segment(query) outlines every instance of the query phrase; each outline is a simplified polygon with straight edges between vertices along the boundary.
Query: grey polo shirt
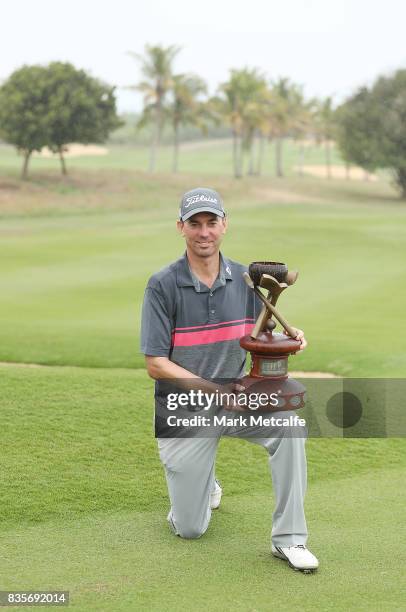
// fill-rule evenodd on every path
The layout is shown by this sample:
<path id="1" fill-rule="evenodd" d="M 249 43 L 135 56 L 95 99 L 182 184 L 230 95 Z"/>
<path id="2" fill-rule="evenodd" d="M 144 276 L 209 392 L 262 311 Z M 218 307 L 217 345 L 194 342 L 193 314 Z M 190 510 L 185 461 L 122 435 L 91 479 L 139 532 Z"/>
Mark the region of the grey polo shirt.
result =
<path id="1" fill-rule="evenodd" d="M 167 357 L 172 361 L 197 375 L 207 379 L 236 378 L 243 375 L 246 356 L 246 352 L 239 346 L 239 339 L 251 331 L 259 313 L 260 305 L 253 291 L 248 288 L 242 275 L 247 268 L 220 255 L 220 272 L 211 289 L 195 277 L 190 268 L 186 254 L 180 259 L 161 270 L 150 278 L 145 293 L 142 312 L 141 337 L 141 351 L 146 355 Z"/>

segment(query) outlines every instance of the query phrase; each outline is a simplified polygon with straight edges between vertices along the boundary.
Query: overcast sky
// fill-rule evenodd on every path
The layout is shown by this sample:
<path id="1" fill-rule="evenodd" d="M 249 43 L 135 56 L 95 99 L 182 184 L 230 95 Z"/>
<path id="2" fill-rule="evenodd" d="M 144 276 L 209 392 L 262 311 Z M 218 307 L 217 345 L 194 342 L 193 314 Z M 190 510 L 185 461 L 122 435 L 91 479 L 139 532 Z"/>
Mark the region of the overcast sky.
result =
<path id="1" fill-rule="evenodd" d="M 175 64 L 176 72 L 196 72 L 208 82 L 210 93 L 214 93 L 218 84 L 227 80 L 230 68 L 257 67 L 273 78 L 285 76 L 302 85 L 307 96 L 332 96 L 339 102 L 358 86 L 372 81 L 378 74 L 406 66 L 406 0 L 211 0 L 145 0 L 23 0 L 3 0 L 1 15 L 0 54 L 0 79 L 4 80 L 15 69 L 24 64 L 45 63 L 55 60 L 67 61 L 118 87 L 117 94 L 119 111 L 138 111 L 142 103 L 139 95 L 122 88 L 137 82 L 141 76 L 136 62 L 128 55 L 128 51 L 143 52 L 145 44 L 181 45 L 182 49 Z"/>

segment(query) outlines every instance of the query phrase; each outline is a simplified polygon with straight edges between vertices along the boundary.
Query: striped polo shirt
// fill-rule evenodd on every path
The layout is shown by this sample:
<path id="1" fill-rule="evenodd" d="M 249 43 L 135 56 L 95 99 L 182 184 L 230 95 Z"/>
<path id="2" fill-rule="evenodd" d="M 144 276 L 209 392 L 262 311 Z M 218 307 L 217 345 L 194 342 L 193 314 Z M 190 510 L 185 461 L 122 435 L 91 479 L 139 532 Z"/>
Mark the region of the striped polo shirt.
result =
<path id="1" fill-rule="evenodd" d="M 241 274 L 248 268 L 220 255 L 220 268 L 218 277 L 210 289 L 192 273 L 186 254 L 180 259 L 161 270 L 150 278 L 145 293 L 142 312 L 141 337 L 141 350 L 145 355 L 166 357 L 180 366 L 205 379 L 236 378 L 243 375 L 246 356 L 246 352 L 240 347 L 239 339 L 252 330 L 261 306 L 253 291 L 248 288 Z"/>

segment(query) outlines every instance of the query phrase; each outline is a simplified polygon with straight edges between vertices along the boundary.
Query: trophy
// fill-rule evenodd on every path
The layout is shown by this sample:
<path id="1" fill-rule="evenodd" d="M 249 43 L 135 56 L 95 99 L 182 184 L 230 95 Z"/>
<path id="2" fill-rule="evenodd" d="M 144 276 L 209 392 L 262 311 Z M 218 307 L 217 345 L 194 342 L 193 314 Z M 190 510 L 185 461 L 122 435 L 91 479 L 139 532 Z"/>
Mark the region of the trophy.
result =
<path id="1" fill-rule="evenodd" d="M 274 394 L 274 401 L 257 409 L 262 412 L 269 412 L 283 410 L 297 410 L 305 405 L 305 387 L 299 382 L 288 376 L 288 356 L 296 353 L 300 347 L 300 341 L 295 339 L 295 334 L 289 324 L 276 308 L 277 301 L 281 293 L 296 282 L 298 275 L 297 271 L 289 272 L 287 267 L 284 263 L 276 262 L 252 262 L 249 267 L 249 271 L 244 273 L 244 278 L 247 284 L 255 293 L 262 302 L 263 306 L 251 334 L 243 336 L 240 340 L 240 346 L 251 354 L 251 369 L 249 374 L 241 379 L 241 383 L 245 388 L 246 394 L 257 393 Z M 274 318 L 280 323 L 288 335 L 273 332 L 276 325 Z M 261 288 L 267 290 L 267 297 L 261 292 Z"/>

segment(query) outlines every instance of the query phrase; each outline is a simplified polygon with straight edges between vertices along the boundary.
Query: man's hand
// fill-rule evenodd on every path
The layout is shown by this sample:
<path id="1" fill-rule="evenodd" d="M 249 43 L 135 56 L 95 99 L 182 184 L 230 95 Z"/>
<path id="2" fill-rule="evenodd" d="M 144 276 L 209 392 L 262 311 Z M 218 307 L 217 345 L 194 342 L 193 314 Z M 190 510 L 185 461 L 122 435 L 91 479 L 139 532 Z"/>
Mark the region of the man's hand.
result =
<path id="1" fill-rule="evenodd" d="M 237 400 L 239 394 L 245 392 L 245 387 L 237 382 L 233 382 L 226 385 L 222 385 L 219 389 L 220 393 L 227 394 L 231 396 L 229 399 L 225 398 L 221 406 L 226 410 L 235 411 L 245 411 L 245 408 L 237 403 L 232 396 L 235 396 L 235 400 Z"/>
<path id="2" fill-rule="evenodd" d="M 302 351 L 306 348 L 308 344 L 304 336 L 304 332 L 302 330 L 292 327 L 293 331 L 297 334 L 295 339 L 300 340 L 301 344 L 298 352 Z M 288 336 L 290 336 L 289 335 L 286 330 L 283 330 L 283 333 Z"/>

